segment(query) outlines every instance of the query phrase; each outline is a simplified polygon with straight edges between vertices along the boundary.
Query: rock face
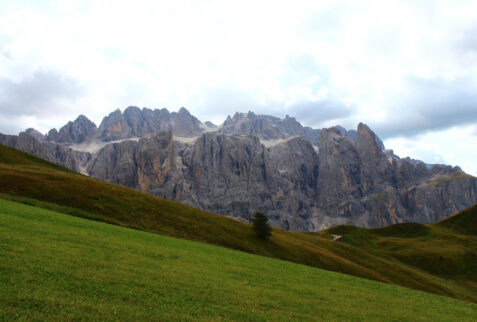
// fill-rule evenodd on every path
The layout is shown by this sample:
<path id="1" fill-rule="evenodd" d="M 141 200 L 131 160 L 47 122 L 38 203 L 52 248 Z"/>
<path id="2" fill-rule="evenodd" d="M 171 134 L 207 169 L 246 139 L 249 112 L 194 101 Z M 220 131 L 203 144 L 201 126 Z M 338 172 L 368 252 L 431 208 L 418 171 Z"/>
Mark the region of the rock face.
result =
<path id="1" fill-rule="evenodd" d="M 169 113 L 168 109 L 154 110 L 145 108 L 141 111 L 138 107 L 130 106 L 122 114 L 119 109 L 113 112 L 104 118 L 99 128 L 98 138 L 103 141 L 112 141 L 138 137 L 149 137 L 161 130 L 170 130 L 176 135 L 183 137 L 192 137 L 198 135 L 204 131 L 202 124 L 199 120 L 190 114 L 185 108 L 181 108 L 178 112 Z"/>
<path id="2" fill-rule="evenodd" d="M 47 140 L 47 136 L 46 136 L 35 129 L 33 128 L 29 128 L 25 130 L 25 134 L 26 133 L 32 136 L 36 139 L 41 142 L 43 142 Z"/>
<path id="3" fill-rule="evenodd" d="M 81 115 L 73 122 L 69 122 L 64 126 L 57 133 L 56 129 L 50 130 L 48 136 L 48 140 L 53 141 L 60 143 L 81 143 L 89 138 L 93 138 L 95 134 L 96 130 L 96 125 L 83 115 Z"/>
<path id="4" fill-rule="evenodd" d="M 320 137 L 319 156 L 319 181 L 325 181 L 318 186 L 318 201 L 319 213 L 317 225 L 327 226 L 346 223 L 368 227 L 380 227 L 391 223 L 410 222 L 420 222 L 427 223 L 440 219 L 477 202 L 476 187 L 477 179 L 467 175 L 459 169 L 445 166 L 426 166 L 423 162 L 415 164 L 407 160 L 402 160 L 395 156 L 389 158 L 381 148 L 374 133 L 364 124 L 359 124 L 355 141 L 342 134 L 336 129 L 324 129 Z M 438 184 L 439 188 L 434 187 L 438 179 L 444 184 Z M 460 188 L 454 187 L 445 182 L 451 182 Z"/>
<path id="5" fill-rule="evenodd" d="M 80 171 L 80 168 L 76 159 L 81 158 L 82 152 L 75 151 L 56 143 L 40 141 L 30 134 L 22 131 L 18 136 L 0 134 L 0 144 L 4 145 L 33 154 L 48 161 L 58 164 L 76 171 Z"/>
<path id="6" fill-rule="evenodd" d="M 294 118 L 287 116 L 282 120 L 275 117 L 263 115 L 257 115 L 252 112 L 246 113 L 235 113 L 233 117 L 228 116 L 219 132 L 226 134 L 236 134 L 257 136 L 259 139 L 266 140 L 281 139 L 296 136 L 301 136 L 307 138 L 312 144 L 316 144 L 320 131 L 308 127 L 304 127 Z"/>
<path id="7" fill-rule="evenodd" d="M 376 227 L 403 222 L 433 222 L 471 205 L 477 203 L 477 179 L 466 174 L 459 169 L 441 165 L 431 165 L 407 158 L 402 160 L 390 150 L 385 150 L 381 141 L 368 126 L 360 123 L 356 131 L 337 126 L 329 129 L 316 130 L 304 127 L 293 118 L 280 119 L 251 113 L 238 113 L 228 118 L 220 128 L 210 123 L 202 123 L 184 109 L 171 113 L 166 110 L 153 110 L 130 107 L 122 113 L 118 110 L 106 117 L 98 128 L 83 116 L 58 131 L 52 129 L 47 137 L 32 129 L 17 136 L 0 135 L 0 143 L 24 150 L 56 163 L 95 177 L 157 195 L 181 201 L 197 207 L 247 221 L 255 210 L 264 210 L 273 225 L 290 230 L 311 231 L 339 224 L 350 224 L 367 227 Z M 79 151 L 80 144 L 90 144 L 89 152 Z"/>
<path id="8" fill-rule="evenodd" d="M 87 172 L 93 176 L 114 183 L 136 188 L 143 191 L 149 191 L 151 185 L 163 183 L 168 172 L 172 169 L 174 162 L 172 150 L 172 135 L 170 131 L 160 131 L 151 138 L 137 141 L 124 141 L 107 145 L 99 151 L 88 167 Z"/>

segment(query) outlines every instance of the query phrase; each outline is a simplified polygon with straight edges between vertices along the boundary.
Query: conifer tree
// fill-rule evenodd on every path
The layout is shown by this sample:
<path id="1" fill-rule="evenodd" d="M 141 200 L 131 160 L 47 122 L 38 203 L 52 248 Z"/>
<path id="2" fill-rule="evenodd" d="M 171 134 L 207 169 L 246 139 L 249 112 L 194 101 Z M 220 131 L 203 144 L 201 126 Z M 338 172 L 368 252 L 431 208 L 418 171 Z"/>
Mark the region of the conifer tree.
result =
<path id="1" fill-rule="evenodd" d="M 268 219 L 266 215 L 262 212 L 258 211 L 256 211 L 253 216 L 252 218 L 253 228 L 257 236 L 258 237 L 262 239 L 266 239 L 271 236 L 272 229 L 270 225 L 268 223 Z"/>

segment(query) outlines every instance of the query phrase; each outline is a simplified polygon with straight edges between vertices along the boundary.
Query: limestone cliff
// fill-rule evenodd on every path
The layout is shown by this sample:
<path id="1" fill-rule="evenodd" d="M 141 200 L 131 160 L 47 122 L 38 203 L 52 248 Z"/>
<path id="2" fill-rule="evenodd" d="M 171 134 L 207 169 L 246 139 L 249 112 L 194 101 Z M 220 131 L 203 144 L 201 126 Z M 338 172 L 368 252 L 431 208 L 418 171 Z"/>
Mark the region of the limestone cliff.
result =
<path id="1" fill-rule="evenodd" d="M 18 136 L 0 135 L 0 143 L 32 153 L 45 159 L 95 177 L 157 195 L 181 201 L 197 207 L 247 221 L 255 210 L 265 211 L 273 225 L 292 230 L 311 231 L 339 224 L 351 224 L 366 227 L 378 227 L 401 222 L 431 222 L 443 218 L 477 202 L 477 179 L 464 173 L 458 168 L 440 165 L 431 165 L 407 158 L 401 159 L 390 150 L 386 150 L 376 134 L 365 124 L 359 124 L 357 130 L 348 131 L 341 127 L 317 130 L 304 127 L 293 118 L 282 119 L 250 113 L 238 113 L 228 118 L 221 127 L 201 122 L 184 109 L 171 113 L 165 109 L 154 110 L 129 107 L 123 113 L 118 110 L 106 117 L 98 128 L 83 116 L 74 122 L 70 122 L 58 131 L 52 129 L 47 137 L 32 128 Z"/>

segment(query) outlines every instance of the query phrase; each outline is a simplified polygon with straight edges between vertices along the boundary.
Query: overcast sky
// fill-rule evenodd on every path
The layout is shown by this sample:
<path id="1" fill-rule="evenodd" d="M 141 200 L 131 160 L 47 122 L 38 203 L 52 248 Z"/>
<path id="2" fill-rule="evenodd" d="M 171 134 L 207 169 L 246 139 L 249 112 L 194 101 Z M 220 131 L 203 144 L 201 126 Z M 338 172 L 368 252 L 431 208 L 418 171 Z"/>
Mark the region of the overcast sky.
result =
<path id="1" fill-rule="evenodd" d="M 266 1 L 34 1 L 0 1 L 0 132 L 13 134 L 32 126 L 44 132 L 53 127 L 58 128 L 82 113 L 99 125 L 102 118 L 118 107 L 122 110 L 130 105 L 177 110 L 183 106 L 200 119 L 221 124 L 230 113 L 250 111 L 282 117 L 287 114 L 296 117 L 302 124 L 318 128 L 339 124 L 349 129 L 355 128 L 360 121 L 368 124 L 398 156 L 421 159 L 426 162 L 458 165 L 471 174 L 477 174 L 477 1 Z"/>

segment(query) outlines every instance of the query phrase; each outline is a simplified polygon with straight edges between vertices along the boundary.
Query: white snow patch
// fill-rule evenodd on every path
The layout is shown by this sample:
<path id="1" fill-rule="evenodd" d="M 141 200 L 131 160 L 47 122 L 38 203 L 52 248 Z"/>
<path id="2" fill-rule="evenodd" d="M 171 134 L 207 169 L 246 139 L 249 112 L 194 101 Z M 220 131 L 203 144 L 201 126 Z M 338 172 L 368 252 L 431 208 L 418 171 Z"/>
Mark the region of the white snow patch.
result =
<path id="1" fill-rule="evenodd" d="M 74 144 L 69 146 L 72 150 L 84 152 L 95 153 L 107 145 L 111 144 L 118 143 L 125 141 L 139 141 L 140 137 L 135 137 L 137 138 L 131 138 L 113 141 L 105 142 L 97 140 L 92 141 L 88 142 L 84 142 L 80 144 Z"/>
<path id="2" fill-rule="evenodd" d="M 261 139 L 260 142 L 267 148 L 269 148 L 276 145 L 284 143 L 288 141 L 297 137 L 299 136 L 292 136 L 292 137 L 276 139 L 266 140 Z"/>
<path id="3" fill-rule="evenodd" d="M 215 132 L 219 130 L 222 126 L 223 125 L 217 126 L 207 126 L 206 124 L 202 123 L 201 122 L 200 126 L 204 131 L 203 133 Z"/>
<path id="4" fill-rule="evenodd" d="M 173 136 L 173 140 L 183 143 L 188 144 L 194 144 L 195 142 L 199 137 L 200 136 L 190 137 L 183 137 Z"/>

